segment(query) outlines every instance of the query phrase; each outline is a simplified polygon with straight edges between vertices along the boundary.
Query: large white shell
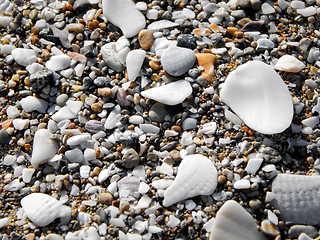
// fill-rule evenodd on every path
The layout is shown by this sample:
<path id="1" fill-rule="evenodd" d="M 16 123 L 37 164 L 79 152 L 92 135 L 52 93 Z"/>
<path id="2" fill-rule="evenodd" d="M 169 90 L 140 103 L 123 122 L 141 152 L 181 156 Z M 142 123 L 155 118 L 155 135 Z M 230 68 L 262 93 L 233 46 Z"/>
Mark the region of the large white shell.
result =
<path id="1" fill-rule="evenodd" d="M 255 221 L 251 215 L 234 200 L 230 200 L 226 202 L 219 210 L 213 223 L 213 226 L 211 231 L 210 240 L 229 240 L 233 239 L 242 240 L 266 240 L 265 236 L 257 230 L 257 225 Z"/>
<path id="2" fill-rule="evenodd" d="M 57 143 L 50 139 L 51 133 L 51 132 L 45 129 L 38 129 L 34 136 L 33 145 L 32 157 L 31 162 L 32 166 L 36 169 L 40 166 L 39 165 L 46 162 L 55 155 L 59 148 L 59 146 Z"/>
<path id="3" fill-rule="evenodd" d="M 167 207 L 182 200 L 200 195 L 209 195 L 213 193 L 216 188 L 217 184 L 217 171 L 212 161 L 206 157 L 199 154 L 194 155 L 189 155 L 184 158 L 179 166 L 176 178 L 170 186 L 166 190 L 164 194 L 164 198 L 163 205 Z"/>
<path id="4" fill-rule="evenodd" d="M 221 100 L 225 103 L 251 128 L 261 133 L 268 134 L 272 134 L 281 133 L 289 127 L 291 123 L 293 115 L 293 105 L 291 96 L 285 84 L 281 78 L 272 67 L 260 61 L 252 61 L 247 63 L 246 63 L 229 74 L 224 84 L 220 93 Z"/>
<path id="5" fill-rule="evenodd" d="M 103 14 L 107 17 L 108 20 L 121 29 L 125 37 L 129 38 L 135 36 L 141 30 L 145 27 L 146 23 L 144 15 L 137 9 L 134 3 L 130 0 L 103 0 L 102 3 Z"/>
<path id="6" fill-rule="evenodd" d="M 49 103 L 44 100 L 32 96 L 28 96 L 24 98 L 20 101 L 22 107 L 25 112 L 28 112 L 37 111 L 41 113 L 45 113 L 46 111 Z"/>
<path id="7" fill-rule="evenodd" d="M 164 104 L 169 105 L 175 105 L 183 102 L 192 92 L 192 88 L 189 82 L 185 80 L 178 80 L 180 81 L 173 82 L 162 86 L 149 89 L 141 92 L 141 95 L 148 98 L 152 99 Z"/>
<path id="8" fill-rule="evenodd" d="M 65 223 L 69 223 L 71 216 L 71 210 L 69 207 L 62 205 L 62 203 L 57 200 L 49 195 L 41 193 L 33 193 L 28 195 L 21 200 L 21 205 L 26 215 L 32 222 L 41 227 L 47 226 L 49 224 L 59 217 L 64 218 L 60 220 Z"/>
<path id="9" fill-rule="evenodd" d="M 305 66 L 305 64 L 300 61 L 296 58 L 290 55 L 284 55 L 278 60 L 275 66 L 275 69 L 280 70 L 287 72 L 291 72 L 295 73 L 301 71 Z"/>
<path id="10" fill-rule="evenodd" d="M 294 223 L 299 224 L 316 225 L 320 223 L 320 176 L 307 176 L 301 175 L 279 174 L 274 180 L 272 186 L 272 191 L 275 195 L 275 199 L 271 203 L 275 208 L 280 210 L 281 214 L 281 219 L 284 221 L 290 221 Z"/>

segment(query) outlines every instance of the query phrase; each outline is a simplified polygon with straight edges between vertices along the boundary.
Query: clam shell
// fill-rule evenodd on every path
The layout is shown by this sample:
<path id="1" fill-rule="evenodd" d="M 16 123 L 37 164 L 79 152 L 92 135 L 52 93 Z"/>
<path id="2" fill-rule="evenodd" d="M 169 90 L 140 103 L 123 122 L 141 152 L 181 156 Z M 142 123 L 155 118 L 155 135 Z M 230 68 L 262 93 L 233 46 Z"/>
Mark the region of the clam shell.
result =
<path id="1" fill-rule="evenodd" d="M 21 199 L 21 205 L 26 215 L 32 222 L 41 227 L 46 226 L 55 220 L 56 218 L 61 217 L 61 218 L 65 217 L 64 221 L 70 220 L 71 214 L 71 209 L 68 207 L 63 205 L 57 200 L 49 195 L 41 193 L 33 193 Z"/>
<path id="2" fill-rule="evenodd" d="M 212 161 L 206 157 L 198 154 L 193 155 L 189 155 L 184 158 L 179 166 L 177 175 L 175 179 L 171 185 L 167 188 L 164 194 L 164 199 L 163 204 L 166 208 L 171 205 L 180 201 L 200 195 L 209 195 L 213 193 L 216 188 L 217 184 L 217 171 Z"/>
<path id="3" fill-rule="evenodd" d="M 250 128 L 264 134 L 273 134 L 280 133 L 287 129 L 290 125 L 293 117 L 293 105 L 291 96 L 284 82 L 271 66 L 259 61 L 252 61 L 246 63 L 229 74 L 224 84 L 220 93 L 221 100 L 229 106 L 237 116 L 243 120 Z"/>

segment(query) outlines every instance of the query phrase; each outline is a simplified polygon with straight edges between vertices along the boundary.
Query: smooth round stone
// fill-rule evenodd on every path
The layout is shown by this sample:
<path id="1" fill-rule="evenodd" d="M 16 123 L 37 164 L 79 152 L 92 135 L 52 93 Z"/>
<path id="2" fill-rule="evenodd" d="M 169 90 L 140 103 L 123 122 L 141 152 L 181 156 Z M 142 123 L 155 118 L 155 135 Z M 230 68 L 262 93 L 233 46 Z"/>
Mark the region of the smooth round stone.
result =
<path id="1" fill-rule="evenodd" d="M 92 133 L 96 133 L 102 130 L 103 128 L 104 123 L 103 125 L 103 123 L 97 120 L 90 120 L 85 124 L 85 128 L 88 132 Z"/>
<path id="2" fill-rule="evenodd" d="M 135 80 L 139 74 L 145 58 L 146 54 L 147 53 L 143 50 L 139 49 L 137 50 L 133 50 L 128 53 L 126 59 L 127 72 L 130 83 L 131 82 L 135 81 Z"/>
<path id="3" fill-rule="evenodd" d="M 275 10 L 271 5 L 267 3 L 263 3 L 261 7 L 262 13 L 268 15 L 268 14 L 272 14 L 276 11 Z"/>
<path id="4" fill-rule="evenodd" d="M 194 36 L 191 34 L 180 34 L 177 39 L 177 43 L 179 47 L 188 48 L 192 50 L 196 48 L 197 46 L 196 40 Z"/>
<path id="5" fill-rule="evenodd" d="M 59 71 L 64 69 L 68 67 L 69 67 L 70 63 L 70 57 L 69 57 L 66 55 L 55 55 L 57 56 L 53 56 L 46 62 L 45 66 L 50 70 L 53 71 Z"/>
<path id="6" fill-rule="evenodd" d="M 305 64 L 296 58 L 290 55 L 284 55 L 278 60 L 275 66 L 275 69 L 287 72 L 291 72 L 296 73 L 302 70 L 305 66 Z"/>
<path id="7" fill-rule="evenodd" d="M 166 110 L 166 106 L 163 104 L 159 103 L 155 103 L 150 109 L 149 112 L 149 116 L 152 121 L 159 122 L 163 122 L 165 118 L 165 116 L 169 113 Z"/>
<path id="8" fill-rule="evenodd" d="M 122 158 L 122 162 L 124 166 L 124 167 L 129 168 L 133 168 L 137 166 L 139 164 L 140 160 L 138 153 L 133 149 L 131 148 L 126 152 Z"/>
<path id="9" fill-rule="evenodd" d="M 56 99 L 56 104 L 60 106 L 64 106 L 68 100 L 68 98 L 69 98 L 67 94 L 60 94 Z"/>
<path id="10" fill-rule="evenodd" d="M 191 50 L 186 48 L 176 47 L 170 47 L 166 50 L 165 50 L 161 58 L 162 66 L 163 64 L 163 69 L 169 74 L 173 76 L 180 76 L 187 72 L 194 64 L 196 60 L 196 56 L 195 53 Z"/>
<path id="11" fill-rule="evenodd" d="M 138 35 L 138 40 L 140 45 L 142 49 L 147 50 L 151 48 L 153 44 L 154 40 L 153 32 L 149 30 L 144 29 L 140 31 Z"/>
<path id="12" fill-rule="evenodd" d="M 74 163 L 78 163 L 82 162 L 83 158 L 83 152 L 78 148 L 74 148 L 76 149 L 69 150 L 65 152 L 65 156 L 69 162 Z"/>
<path id="13" fill-rule="evenodd" d="M 258 209 L 262 207 L 262 202 L 258 199 L 253 199 L 255 200 L 250 200 L 249 202 L 249 206 L 253 209 Z"/>
<path id="14" fill-rule="evenodd" d="M 0 132 L 0 144 L 5 145 L 3 144 L 8 144 L 10 140 L 10 136 L 9 135 L 6 131 L 7 130 L 1 129 Z"/>
<path id="15" fill-rule="evenodd" d="M 88 0 L 76 0 L 73 4 L 73 10 L 77 12 L 82 12 L 89 8 L 91 6 Z"/>
<path id="16" fill-rule="evenodd" d="M 33 92 L 37 92 L 41 90 L 46 86 L 52 81 L 53 81 L 53 72 L 49 70 L 41 70 L 43 71 L 39 71 L 30 75 L 29 80 Z"/>
<path id="17" fill-rule="evenodd" d="M 274 237 L 280 234 L 279 228 L 275 225 L 273 224 L 268 220 L 263 220 L 261 223 L 261 228 L 262 232 L 269 236 L 273 236 Z"/>

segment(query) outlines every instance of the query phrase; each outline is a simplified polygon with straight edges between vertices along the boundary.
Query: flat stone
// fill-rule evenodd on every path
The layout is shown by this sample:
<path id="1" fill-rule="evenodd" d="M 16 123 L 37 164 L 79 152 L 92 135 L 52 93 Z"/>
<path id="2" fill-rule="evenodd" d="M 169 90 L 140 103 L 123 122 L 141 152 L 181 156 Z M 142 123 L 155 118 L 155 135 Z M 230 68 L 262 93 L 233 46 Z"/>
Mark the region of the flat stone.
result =
<path id="1" fill-rule="evenodd" d="M 159 122 L 163 122 L 165 118 L 165 117 L 168 113 L 166 109 L 166 105 L 165 105 L 161 103 L 156 103 L 150 108 L 149 112 L 149 116 L 152 121 Z"/>
<path id="2" fill-rule="evenodd" d="M 314 226 L 302 225 L 295 225 L 291 227 L 290 228 L 288 231 L 289 237 L 293 239 L 293 238 L 297 238 L 301 235 L 300 234 L 304 233 L 308 236 L 312 238 L 314 238 L 318 236 L 318 232 L 316 228 Z"/>
<path id="3" fill-rule="evenodd" d="M 49 70 L 41 70 L 43 71 L 39 71 L 30 75 L 29 80 L 33 92 L 37 92 L 40 91 L 52 81 L 53 81 L 53 72 Z"/>
<path id="4" fill-rule="evenodd" d="M 120 61 L 118 52 L 117 52 L 116 48 L 116 44 L 115 42 L 111 42 L 106 44 L 101 47 L 101 52 L 103 59 L 107 65 L 109 67 L 115 71 L 118 72 L 122 72 L 124 68 Z"/>
<path id="5" fill-rule="evenodd" d="M 138 40 L 140 45 L 143 50 L 147 50 L 151 48 L 153 44 L 154 40 L 153 31 L 145 29 L 144 29 L 140 31 L 138 35 Z"/>
<path id="6" fill-rule="evenodd" d="M 134 3 L 130 0 L 116 0 L 118 1 L 110 0 L 103 0 L 102 3 L 103 14 L 106 16 L 109 21 L 121 29 L 123 33 L 126 38 L 130 38 L 138 34 L 140 30 L 144 29 L 146 22 L 144 15 L 138 10 Z"/>
<path id="7" fill-rule="evenodd" d="M 215 55 L 214 55 L 210 53 L 197 53 L 196 56 L 197 61 L 197 65 L 204 68 L 200 75 L 201 76 L 209 83 L 213 83 L 214 79 L 215 79 L 214 68 L 215 59 Z"/>
<path id="8" fill-rule="evenodd" d="M 165 50 L 161 58 L 162 65 L 164 70 L 169 74 L 173 76 L 180 76 L 187 72 L 194 64 L 196 60 L 196 56 L 194 52 L 191 50 L 186 48 L 176 47 L 170 47 L 166 50 Z"/>
<path id="9" fill-rule="evenodd" d="M 162 86 L 149 89 L 141 92 L 141 95 L 148 98 L 152 99 L 164 104 L 169 105 L 176 105 L 183 102 L 192 92 L 192 88 L 189 82 L 184 80 L 178 80 L 180 81 L 173 82 Z"/>
<path id="10" fill-rule="evenodd" d="M 184 158 L 178 168 L 177 176 L 175 178 L 173 182 L 166 190 L 164 194 L 164 198 L 163 205 L 166 207 L 183 200 L 194 197 L 200 195 L 211 195 L 214 191 L 217 185 L 217 177 L 218 179 L 217 171 L 212 161 L 206 157 L 198 154 L 194 155 L 189 155 Z"/>
<path id="11" fill-rule="evenodd" d="M 219 210 L 216 215 L 211 232 L 209 240 L 228 240 L 232 239 L 243 240 L 265 240 L 267 239 L 262 233 L 257 230 L 257 225 L 253 217 L 242 207 L 234 200 L 227 200 L 224 204 Z"/>
<path id="12" fill-rule="evenodd" d="M 120 201 L 121 203 L 123 201 L 132 202 L 138 199 L 140 195 L 139 191 L 140 181 L 138 177 L 132 176 L 127 176 L 123 178 L 118 182 L 118 185 Z"/>
<path id="13" fill-rule="evenodd" d="M 37 54 L 34 50 L 30 49 L 18 48 L 16 48 L 12 50 L 11 53 L 15 61 L 19 64 L 26 67 L 27 66 L 31 64 L 37 60 Z"/>

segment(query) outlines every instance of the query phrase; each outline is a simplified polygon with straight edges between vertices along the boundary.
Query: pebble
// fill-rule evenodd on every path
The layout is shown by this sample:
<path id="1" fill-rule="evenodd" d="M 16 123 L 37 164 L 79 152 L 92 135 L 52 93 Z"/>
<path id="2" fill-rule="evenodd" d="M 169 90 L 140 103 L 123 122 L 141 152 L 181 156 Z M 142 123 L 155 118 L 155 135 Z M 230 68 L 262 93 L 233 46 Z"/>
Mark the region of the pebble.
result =
<path id="1" fill-rule="evenodd" d="M 213 80 L 214 82 L 215 76 L 214 71 L 215 55 L 208 53 L 197 53 L 196 55 L 197 65 L 203 67 L 203 71 L 201 72 L 200 76 L 204 77 L 204 78 L 208 83 L 212 84 Z"/>
<path id="2" fill-rule="evenodd" d="M 184 80 L 181 80 L 174 82 L 158 87 L 149 89 L 141 92 L 141 96 L 152 99 L 164 104 L 169 105 L 175 105 L 183 102 L 192 92 L 192 88 L 189 82 Z"/>
<path id="3" fill-rule="evenodd" d="M 126 58 L 126 62 L 128 78 L 130 82 L 131 82 L 135 81 L 140 71 L 144 60 L 146 55 L 146 52 L 143 50 L 133 50 L 129 52 Z"/>
<path id="4" fill-rule="evenodd" d="M 0 132 L 0 143 L 1 145 L 8 144 L 10 140 L 10 136 L 9 135 L 5 129 L 1 129 Z"/>
<path id="5" fill-rule="evenodd" d="M 159 122 L 163 122 L 168 114 L 167 110 L 166 109 L 166 105 L 160 103 L 156 103 L 150 108 L 149 112 L 149 116 L 152 121 Z"/>
<path id="6" fill-rule="evenodd" d="M 76 149 L 68 150 L 64 153 L 64 154 L 68 161 L 72 163 L 81 163 L 83 160 L 83 152 L 78 148 L 74 148 Z"/>
<path id="7" fill-rule="evenodd" d="M 66 94 L 60 94 L 56 99 L 56 104 L 59 106 L 64 106 L 68 100 L 68 95 Z"/>
<path id="8" fill-rule="evenodd" d="M 197 45 L 195 37 L 191 34 L 180 34 L 177 38 L 177 44 L 179 47 L 188 48 L 192 50 L 196 49 Z"/>
<path id="9" fill-rule="evenodd" d="M 280 76 L 268 65 L 259 61 L 253 61 L 245 64 L 231 73 L 227 78 L 225 83 L 220 93 L 220 99 L 224 102 L 251 128 L 259 132 L 267 134 L 271 134 L 283 132 L 285 130 L 290 126 L 293 114 L 293 106 L 291 96 L 286 86 Z M 251 99 L 245 96 L 252 96 L 252 92 L 256 95 L 254 104 L 252 104 Z M 249 82 L 246 84 L 242 85 L 243 81 L 239 81 L 239 77 Z M 257 118 L 262 120 L 257 125 Z M 250 85 L 250 94 L 247 92 Z M 269 84 L 272 78 L 273 84 Z M 263 88 L 263 93 L 258 93 L 262 90 Z M 245 103 L 248 99 L 250 103 Z M 268 109 L 273 112 L 267 112 Z M 264 100 L 260 97 L 264 96 Z M 251 104 L 252 108 L 248 108 Z M 273 97 L 278 95 L 278 98 Z"/>
<path id="10" fill-rule="evenodd" d="M 317 237 L 318 235 L 317 229 L 313 226 L 301 225 L 292 225 L 294 226 L 290 227 L 289 231 L 288 231 L 290 239 L 291 238 L 298 238 L 301 233 L 304 233 L 310 237 L 313 238 Z"/>
<path id="11" fill-rule="evenodd" d="M 262 13 L 267 15 L 275 13 L 275 9 L 268 3 L 263 3 L 261 6 Z"/>
<path id="12" fill-rule="evenodd" d="M 101 53 L 104 60 L 107 65 L 112 69 L 117 72 L 122 72 L 124 68 L 120 61 L 119 55 L 116 49 L 116 43 L 112 42 L 106 44 L 101 47 Z"/>
<path id="13" fill-rule="evenodd" d="M 49 70 L 54 71 L 58 71 L 68 68 L 70 64 L 70 57 L 69 57 L 66 55 L 57 55 L 55 56 L 51 56 L 49 60 L 47 61 L 45 65 Z"/>
<path id="14" fill-rule="evenodd" d="M 268 236 L 274 237 L 280 234 L 279 228 L 277 226 L 273 224 L 268 220 L 263 220 L 261 223 L 261 228 L 262 232 Z"/>
<path id="15" fill-rule="evenodd" d="M 191 50 L 186 48 L 176 47 L 170 47 L 166 50 L 165 50 L 161 58 L 162 65 L 164 70 L 169 74 L 173 76 L 180 76 L 187 72 L 194 64 L 196 60 L 196 56 L 194 52 Z"/>
<path id="16" fill-rule="evenodd" d="M 128 0 L 112 1 L 114 0 L 104 0 L 102 3 L 103 14 L 107 17 L 108 20 L 121 29 L 125 37 L 128 38 L 132 37 L 138 34 L 140 30 L 144 29 L 146 24 L 145 18 L 141 12 L 137 9 L 135 4 L 132 1 Z"/>
<path id="17" fill-rule="evenodd" d="M 30 75 L 29 80 L 33 92 L 38 92 L 41 90 L 51 82 L 53 81 L 53 72 L 49 70 L 41 70 L 43 71 L 39 71 Z"/>
<path id="18" fill-rule="evenodd" d="M 217 185 L 217 177 L 218 179 L 217 171 L 212 161 L 205 157 L 201 155 L 195 154 L 197 155 L 189 155 L 185 157 L 179 166 L 177 175 L 175 179 L 171 185 L 167 188 L 164 194 L 164 200 L 163 205 L 167 207 L 173 204 L 182 200 L 200 195 L 211 195 L 214 191 Z"/>
<path id="19" fill-rule="evenodd" d="M 90 7 L 90 2 L 87 0 L 76 0 L 73 4 L 73 10 L 77 12 L 82 12 L 86 10 Z"/>
<path id="20" fill-rule="evenodd" d="M 12 50 L 11 53 L 15 61 L 19 64 L 25 67 L 31 64 L 37 60 L 37 54 L 34 50 L 30 49 L 18 48 L 16 48 Z"/>
<path id="21" fill-rule="evenodd" d="M 144 29 L 140 31 L 138 35 L 138 40 L 140 45 L 143 50 L 147 50 L 151 48 L 153 44 L 154 40 L 154 38 L 153 34 L 155 34 L 150 30 Z"/>
<path id="22" fill-rule="evenodd" d="M 96 113 L 100 113 L 102 111 L 103 107 L 102 103 L 98 102 L 95 103 L 94 102 L 91 106 L 91 109 Z"/>
<path id="23" fill-rule="evenodd" d="M 227 200 L 222 206 L 217 213 L 211 230 L 210 240 L 218 239 L 221 240 L 237 239 L 242 240 L 246 240 L 250 239 L 255 240 L 264 240 L 268 239 L 259 231 L 258 232 L 256 223 L 251 215 L 242 207 L 238 203 L 233 200 Z M 244 228 L 247 231 L 243 231 Z"/>
<path id="24" fill-rule="evenodd" d="M 138 154 L 134 149 L 131 148 L 123 155 L 122 160 L 123 166 L 127 168 L 132 168 L 137 167 L 140 162 L 140 158 Z"/>
<path id="25" fill-rule="evenodd" d="M 102 203 L 107 205 L 111 205 L 114 199 L 111 193 L 107 192 L 103 192 L 100 194 L 99 195 L 98 201 Z"/>
<path id="26" fill-rule="evenodd" d="M 278 60 L 275 66 L 275 69 L 283 71 L 288 72 L 296 73 L 301 71 L 305 66 L 305 64 L 300 61 L 296 58 L 290 55 L 284 55 Z"/>

